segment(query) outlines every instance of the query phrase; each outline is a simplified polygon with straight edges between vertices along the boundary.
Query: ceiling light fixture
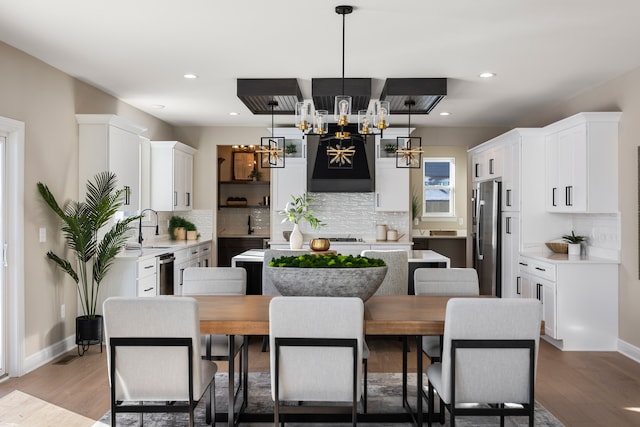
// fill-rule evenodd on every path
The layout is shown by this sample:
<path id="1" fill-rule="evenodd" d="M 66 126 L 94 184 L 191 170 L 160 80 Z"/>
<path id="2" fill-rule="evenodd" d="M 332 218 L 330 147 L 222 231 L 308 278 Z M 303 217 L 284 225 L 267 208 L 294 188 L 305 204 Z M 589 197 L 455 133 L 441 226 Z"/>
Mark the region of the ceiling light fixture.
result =
<path id="1" fill-rule="evenodd" d="M 232 116 L 237 116 L 240 114 L 237 112 L 229 112 L 229 115 Z"/>
<path id="2" fill-rule="evenodd" d="M 496 74 L 491 72 L 484 72 L 480 74 L 479 73 L 479 77 L 484 78 L 490 78 L 495 77 Z"/>
<path id="3" fill-rule="evenodd" d="M 260 148 L 255 151 L 260 154 L 260 164 L 262 168 L 285 168 L 285 137 L 275 137 L 274 114 L 274 109 L 278 106 L 278 102 L 274 100 L 267 102 L 271 109 L 271 121 L 272 137 L 261 137 Z"/>
<path id="4" fill-rule="evenodd" d="M 422 149 L 421 137 L 414 137 L 410 136 L 411 130 L 411 108 L 416 105 L 414 100 L 407 100 L 404 105 L 408 107 L 408 114 L 407 137 L 397 137 L 396 148 L 396 168 L 421 168 L 421 163 L 423 150 Z"/>
<path id="5" fill-rule="evenodd" d="M 183 77 L 186 79 L 197 79 L 198 77 L 198 75 L 191 73 L 187 73 L 186 75 L 185 73 Z"/>
<path id="6" fill-rule="evenodd" d="M 444 111 L 440 113 L 439 114 L 439 115 L 444 116 L 449 116 L 451 113 Z"/>

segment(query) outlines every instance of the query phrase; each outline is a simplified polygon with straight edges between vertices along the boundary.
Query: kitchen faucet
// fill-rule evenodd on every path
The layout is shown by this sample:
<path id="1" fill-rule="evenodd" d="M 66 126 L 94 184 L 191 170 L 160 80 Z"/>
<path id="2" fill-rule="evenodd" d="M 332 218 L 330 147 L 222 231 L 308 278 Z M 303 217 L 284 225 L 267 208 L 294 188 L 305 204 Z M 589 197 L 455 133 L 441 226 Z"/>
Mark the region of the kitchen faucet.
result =
<path id="1" fill-rule="evenodd" d="M 159 235 L 158 218 L 158 212 L 152 209 L 148 208 L 143 210 L 142 210 L 140 214 L 139 225 L 139 229 L 138 242 L 141 246 L 143 241 L 142 228 L 145 227 L 154 227 L 147 225 L 143 226 L 142 223 L 142 219 L 146 211 L 149 211 L 154 213 L 156 217 L 155 234 L 157 236 Z"/>
<path id="2" fill-rule="evenodd" d="M 251 215 L 248 215 L 248 234 L 252 234 L 254 231 L 254 230 L 251 226 Z"/>

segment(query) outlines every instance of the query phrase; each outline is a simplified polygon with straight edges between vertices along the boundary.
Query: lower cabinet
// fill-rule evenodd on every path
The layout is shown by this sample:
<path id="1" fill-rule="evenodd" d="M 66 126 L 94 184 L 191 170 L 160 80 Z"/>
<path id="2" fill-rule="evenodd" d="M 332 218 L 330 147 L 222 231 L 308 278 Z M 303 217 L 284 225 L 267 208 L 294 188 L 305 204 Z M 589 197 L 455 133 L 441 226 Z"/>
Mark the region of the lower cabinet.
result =
<path id="1" fill-rule="evenodd" d="M 157 286 L 157 257 L 152 257 L 139 260 L 137 263 L 137 296 L 152 297 L 158 295 Z"/>
<path id="2" fill-rule="evenodd" d="M 535 298 L 541 301 L 545 326 L 543 338 L 562 350 L 583 351 L 613 351 L 617 349 L 618 324 L 618 265 L 614 263 L 587 261 L 583 260 L 550 262 L 521 255 L 519 263 L 520 268 L 517 289 L 521 298 Z"/>
<path id="3" fill-rule="evenodd" d="M 217 265 L 220 267 L 225 266 L 231 266 L 231 258 L 234 256 L 251 249 L 259 249 L 263 248 L 263 244 L 264 238 L 260 237 L 250 238 L 218 238 L 218 261 Z"/>

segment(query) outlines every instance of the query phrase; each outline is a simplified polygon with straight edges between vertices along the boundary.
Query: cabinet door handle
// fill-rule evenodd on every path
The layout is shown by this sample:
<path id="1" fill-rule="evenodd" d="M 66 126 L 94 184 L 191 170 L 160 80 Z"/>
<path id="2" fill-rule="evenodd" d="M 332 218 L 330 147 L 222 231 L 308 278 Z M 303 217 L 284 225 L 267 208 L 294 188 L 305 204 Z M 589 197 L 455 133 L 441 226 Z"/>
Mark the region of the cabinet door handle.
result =
<path id="1" fill-rule="evenodd" d="M 506 217 L 506 234 L 511 234 L 511 221 L 512 217 Z"/>
<path id="2" fill-rule="evenodd" d="M 480 177 L 479 170 L 479 163 L 475 163 L 474 166 L 474 175 L 476 178 Z"/>
<path id="3" fill-rule="evenodd" d="M 178 204 L 178 192 L 176 191 L 174 191 L 174 206 L 177 206 Z"/>
<path id="4" fill-rule="evenodd" d="M 557 187 L 553 187 L 552 192 L 552 206 L 557 206 L 556 201 L 556 199 Z"/>
<path id="5" fill-rule="evenodd" d="M 494 160 L 493 158 L 489 160 L 489 174 L 492 175 L 494 174 Z"/>
<path id="6" fill-rule="evenodd" d="M 376 207 L 380 207 L 380 194 L 378 193 L 376 193 Z"/>
<path id="7" fill-rule="evenodd" d="M 188 191 L 185 196 L 187 197 L 185 197 L 186 201 L 185 199 L 185 204 L 186 206 L 190 206 L 191 204 L 190 194 L 191 195 Z"/>
<path id="8" fill-rule="evenodd" d="M 569 186 L 568 188 L 569 194 L 569 202 L 568 206 L 573 206 L 573 186 Z"/>
<path id="9" fill-rule="evenodd" d="M 124 205 L 128 206 L 129 204 L 130 206 L 130 193 L 131 195 L 130 187 L 128 186 L 124 186 L 124 192 L 125 196 Z"/>
<path id="10" fill-rule="evenodd" d="M 565 189 L 565 205 L 568 206 L 572 206 L 572 186 L 566 186 Z"/>
<path id="11" fill-rule="evenodd" d="M 506 206 L 511 206 L 511 189 L 507 189 L 506 192 Z"/>
<path id="12" fill-rule="evenodd" d="M 537 283 L 536 286 L 536 298 L 541 301 L 541 286 L 543 286 L 539 283 Z"/>
<path id="13" fill-rule="evenodd" d="M 521 283 L 521 278 L 522 277 L 518 276 L 516 282 L 516 291 L 517 295 L 521 295 L 521 289 L 520 291 Z"/>

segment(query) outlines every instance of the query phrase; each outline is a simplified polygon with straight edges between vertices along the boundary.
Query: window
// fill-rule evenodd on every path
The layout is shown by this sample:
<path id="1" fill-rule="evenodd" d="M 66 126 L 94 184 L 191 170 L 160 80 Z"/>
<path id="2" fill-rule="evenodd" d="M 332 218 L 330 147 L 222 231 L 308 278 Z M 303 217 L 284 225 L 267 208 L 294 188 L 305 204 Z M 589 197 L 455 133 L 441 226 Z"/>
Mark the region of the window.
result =
<path id="1" fill-rule="evenodd" d="M 424 158 L 423 169 L 424 173 L 423 180 L 423 216 L 428 217 L 453 217 L 455 214 L 454 204 L 455 174 L 455 158 Z"/>

